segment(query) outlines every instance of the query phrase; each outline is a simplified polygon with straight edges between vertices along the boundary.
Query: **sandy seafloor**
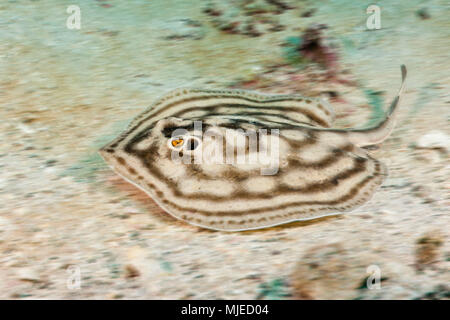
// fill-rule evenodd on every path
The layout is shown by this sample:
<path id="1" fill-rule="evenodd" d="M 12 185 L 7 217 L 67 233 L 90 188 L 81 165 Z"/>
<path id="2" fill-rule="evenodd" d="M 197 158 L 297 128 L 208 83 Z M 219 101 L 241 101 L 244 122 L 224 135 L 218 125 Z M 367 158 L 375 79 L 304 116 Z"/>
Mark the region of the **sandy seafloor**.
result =
<path id="1" fill-rule="evenodd" d="M 294 1 L 298 7 L 278 17 L 286 29 L 254 37 L 223 32 L 212 26 L 211 17 L 202 12 L 206 1 L 154 0 L 150 1 L 38 0 L 3 0 L 0 6 L 0 299 L 272 299 L 449 299 L 449 227 L 450 183 L 449 142 L 450 98 L 449 93 L 450 11 L 447 1 L 380 1 L 382 30 L 366 31 L 366 9 L 370 1 Z M 122 180 L 108 168 L 97 153 L 98 148 L 121 132 L 130 120 L 168 90 L 181 86 L 223 88 L 257 76 L 269 66 L 286 63 L 282 45 L 288 37 L 298 37 L 311 22 L 328 24 L 327 34 L 337 45 L 340 65 L 364 88 L 381 96 L 385 109 L 400 84 L 400 63 L 408 67 L 407 85 L 396 129 L 374 155 L 389 166 L 390 176 L 370 201 L 363 206 L 347 214 L 250 232 L 230 233 L 210 231 L 189 225 L 164 213 L 142 192 Z M 371 106 L 360 90 L 342 88 L 330 82 L 329 86 L 344 98 L 335 107 L 344 112 L 336 124 L 361 127 L 367 119 Z M 68 4 L 80 5 L 82 15 L 81 30 L 68 30 L 66 26 Z M 369 265 L 379 266 L 382 275 L 381 288 L 370 290 L 364 285 Z M 71 266 L 79 267 L 82 286 L 78 289 L 69 287 Z M 440 138 L 433 144 L 417 148 L 422 137 L 434 129 Z M 309 17 L 300 17 L 300 13 L 311 8 L 318 9 Z M 275 85 L 270 88 L 271 92 L 284 91 Z M 180 18 L 196 21 L 193 27 Z M 428 16 L 416 12 L 424 8 Z"/>

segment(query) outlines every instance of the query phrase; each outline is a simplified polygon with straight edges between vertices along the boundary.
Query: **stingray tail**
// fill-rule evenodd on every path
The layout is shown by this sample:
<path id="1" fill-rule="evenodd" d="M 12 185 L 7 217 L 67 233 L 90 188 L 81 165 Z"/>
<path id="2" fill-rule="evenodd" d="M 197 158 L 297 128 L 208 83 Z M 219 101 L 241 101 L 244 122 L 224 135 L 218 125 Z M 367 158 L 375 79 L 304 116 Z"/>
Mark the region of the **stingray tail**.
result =
<path id="1" fill-rule="evenodd" d="M 398 105 L 402 94 L 407 73 L 405 65 L 401 65 L 402 80 L 400 88 L 397 95 L 392 102 L 388 110 L 387 110 L 385 118 L 379 123 L 372 127 L 361 129 L 354 129 L 347 131 L 349 141 L 356 145 L 360 147 L 375 145 L 385 140 L 391 133 L 395 125 L 397 115 L 399 110 Z"/>

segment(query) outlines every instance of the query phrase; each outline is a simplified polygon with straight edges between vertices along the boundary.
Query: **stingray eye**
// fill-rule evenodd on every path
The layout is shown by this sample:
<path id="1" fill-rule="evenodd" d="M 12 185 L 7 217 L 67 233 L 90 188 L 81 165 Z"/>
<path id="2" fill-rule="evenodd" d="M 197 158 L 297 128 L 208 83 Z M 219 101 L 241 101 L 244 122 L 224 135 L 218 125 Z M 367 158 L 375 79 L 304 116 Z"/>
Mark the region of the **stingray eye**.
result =
<path id="1" fill-rule="evenodd" d="M 179 147 L 183 145 L 184 141 L 184 139 L 182 138 L 176 138 L 178 139 L 173 139 L 171 142 L 172 146 L 175 147 Z"/>
<path id="2" fill-rule="evenodd" d="M 168 144 L 169 148 L 170 148 L 177 151 L 181 150 L 181 148 L 185 143 L 185 139 L 182 137 L 172 137 L 168 142 Z"/>
<path id="3" fill-rule="evenodd" d="M 193 151 L 197 149 L 201 142 L 201 140 L 197 137 L 187 135 L 189 136 L 182 136 L 174 137 L 168 140 L 168 147 L 173 150 L 176 151 L 182 151 L 180 150 L 189 151 Z"/>

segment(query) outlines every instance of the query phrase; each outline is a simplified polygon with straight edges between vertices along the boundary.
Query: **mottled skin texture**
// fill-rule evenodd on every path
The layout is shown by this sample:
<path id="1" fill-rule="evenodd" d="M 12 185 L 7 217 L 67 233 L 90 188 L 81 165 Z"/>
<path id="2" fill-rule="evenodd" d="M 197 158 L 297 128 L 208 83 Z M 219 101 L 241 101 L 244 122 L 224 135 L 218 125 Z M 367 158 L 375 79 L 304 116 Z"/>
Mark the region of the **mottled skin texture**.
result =
<path id="1" fill-rule="evenodd" d="M 233 231 L 260 228 L 297 220 L 311 219 L 350 210 L 367 201 L 386 176 L 388 171 L 382 163 L 368 155 L 362 147 L 383 141 L 392 130 L 401 91 L 395 99 L 382 122 L 373 128 L 344 130 L 330 128 L 334 119 L 334 112 L 325 102 L 296 95 L 267 95 L 235 90 L 212 90 L 178 89 L 166 95 L 133 121 L 125 132 L 101 150 L 102 156 L 117 173 L 146 192 L 166 211 L 176 217 L 196 225 L 213 229 Z M 207 150 L 215 150 L 214 156 L 226 156 L 226 147 L 234 142 L 234 154 L 257 155 L 268 161 L 263 164 L 259 162 L 250 164 L 233 162 L 229 163 L 207 163 L 213 158 Z M 246 133 L 255 132 L 261 129 L 268 130 L 254 141 Z M 261 175 L 261 168 L 276 168 L 271 175 Z M 191 160 L 187 163 L 176 161 L 178 156 Z M 202 125 L 200 129 L 194 125 L 194 121 L 201 121 Z M 402 67 L 403 81 L 406 75 L 406 68 Z M 210 139 L 211 135 L 223 139 Z M 277 152 L 273 152 L 275 143 Z"/>

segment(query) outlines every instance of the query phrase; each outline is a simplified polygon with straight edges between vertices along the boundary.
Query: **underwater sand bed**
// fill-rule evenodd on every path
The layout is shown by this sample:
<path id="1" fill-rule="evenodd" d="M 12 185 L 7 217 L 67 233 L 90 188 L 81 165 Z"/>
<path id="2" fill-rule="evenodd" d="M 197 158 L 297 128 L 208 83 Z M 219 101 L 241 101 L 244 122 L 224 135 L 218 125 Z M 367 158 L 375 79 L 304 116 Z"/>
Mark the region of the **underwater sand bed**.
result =
<path id="1" fill-rule="evenodd" d="M 5 299 L 50 298 L 71 299 L 94 298 L 123 299 L 290 299 L 329 298 L 358 299 L 448 299 L 449 267 L 448 229 L 449 222 L 449 152 L 444 141 L 449 135 L 449 73 L 445 68 L 448 49 L 448 18 L 442 9 L 445 1 L 415 2 L 384 5 L 381 30 L 365 31 L 366 7 L 347 0 L 344 6 L 308 4 L 307 8 L 285 10 L 280 18 L 283 29 L 254 36 L 227 33 L 217 28 L 205 10 L 205 0 L 187 6 L 176 0 L 169 9 L 164 1 L 135 1 L 135 6 L 117 1 L 92 1 L 82 5 L 82 30 L 67 30 L 65 4 L 53 0 L 33 2 L 11 1 L 0 4 L 0 117 L 4 119 L 0 133 L 0 297 Z M 213 88 L 236 87 L 272 92 L 301 93 L 312 95 L 328 94 L 332 104 L 345 115 L 337 121 L 344 127 L 370 122 L 394 95 L 398 84 L 398 66 L 403 63 L 408 66 L 409 76 L 398 123 L 392 136 L 376 152 L 376 156 L 388 165 L 390 175 L 371 201 L 351 213 L 263 230 L 234 233 L 213 232 L 188 225 L 167 215 L 143 193 L 113 174 L 97 153 L 98 149 L 124 129 L 129 121 L 163 93 L 178 86 L 189 86 Z M 329 79 L 327 70 L 319 62 L 290 60 L 298 51 L 298 38 L 315 22 L 328 25 L 323 31 L 324 44 L 336 51 L 339 66 L 337 79 Z M 382 275 L 381 290 L 370 290 L 364 286 L 369 265 L 379 265 Z M 81 289 L 69 289 L 68 285 L 74 267 L 80 267 Z M 427 6 L 428 18 L 417 12 Z M 313 10 L 309 16 L 301 17 L 305 10 Z M 342 287 L 346 290 L 327 290 Z"/>

